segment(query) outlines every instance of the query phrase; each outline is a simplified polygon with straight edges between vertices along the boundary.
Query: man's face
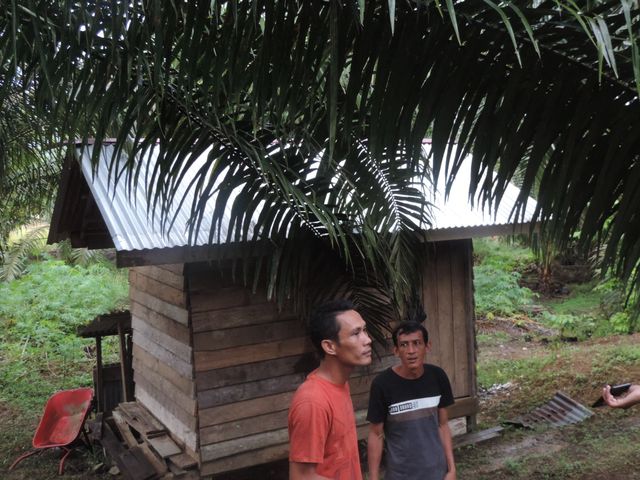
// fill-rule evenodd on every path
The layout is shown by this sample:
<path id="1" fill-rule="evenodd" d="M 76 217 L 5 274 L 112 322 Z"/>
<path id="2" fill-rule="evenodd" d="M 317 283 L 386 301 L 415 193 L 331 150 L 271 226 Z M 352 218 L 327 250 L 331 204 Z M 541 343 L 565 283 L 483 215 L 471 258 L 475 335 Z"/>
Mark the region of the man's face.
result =
<path id="1" fill-rule="evenodd" d="M 354 310 L 348 310 L 337 315 L 336 320 L 340 327 L 338 335 L 338 342 L 333 342 L 335 347 L 335 354 L 338 360 L 345 365 L 354 366 L 370 365 L 372 358 L 371 340 L 366 329 L 366 324 L 358 312 Z"/>
<path id="2" fill-rule="evenodd" d="M 404 334 L 400 333 L 397 339 L 397 345 L 394 349 L 394 353 L 400 360 L 402 365 L 409 370 L 413 370 L 422 367 L 429 346 L 424 343 L 423 335 L 421 331 Z"/>

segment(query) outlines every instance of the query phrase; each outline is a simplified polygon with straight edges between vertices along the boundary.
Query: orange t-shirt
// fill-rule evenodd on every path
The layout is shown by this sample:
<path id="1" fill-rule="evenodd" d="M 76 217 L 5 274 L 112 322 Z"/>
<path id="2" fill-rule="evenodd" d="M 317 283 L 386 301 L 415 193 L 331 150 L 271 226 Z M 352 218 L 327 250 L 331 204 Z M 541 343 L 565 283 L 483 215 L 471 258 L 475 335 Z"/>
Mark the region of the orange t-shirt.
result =
<path id="1" fill-rule="evenodd" d="M 298 389 L 293 397 L 289 411 L 288 422 L 290 445 L 289 461 L 293 462 L 317 464 L 316 474 L 335 480 L 362 480 L 360 465 L 354 412 L 348 383 L 341 385 L 337 385 L 317 376 L 317 371 L 313 371 Z"/>

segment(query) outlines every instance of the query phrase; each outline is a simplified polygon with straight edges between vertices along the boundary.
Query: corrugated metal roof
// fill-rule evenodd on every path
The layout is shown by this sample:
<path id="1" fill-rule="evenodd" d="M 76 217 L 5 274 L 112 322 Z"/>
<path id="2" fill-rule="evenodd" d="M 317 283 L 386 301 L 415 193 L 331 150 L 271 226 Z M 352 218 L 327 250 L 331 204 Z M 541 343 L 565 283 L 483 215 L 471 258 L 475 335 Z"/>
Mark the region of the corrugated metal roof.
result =
<path id="1" fill-rule="evenodd" d="M 140 181 L 129 190 L 126 175 L 115 183 L 113 173 L 109 174 L 108 166 L 113 153 L 113 145 L 103 145 L 95 172 L 91 160 L 93 145 L 81 149 L 81 169 L 108 228 L 117 251 L 132 251 L 189 246 L 202 246 L 218 243 L 217 237 L 210 240 L 209 233 L 215 200 L 215 195 L 208 202 L 201 226 L 195 238 L 189 239 L 189 223 L 193 194 L 188 186 L 198 170 L 206 160 L 206 155 L 202 155 L 185 175 L 178 188 L 177 199 L 185 198 L 182 205 L 173 205 L 167 218 L 176 218 L 170 228 L 163 224 L 159 212 L 151 212 L 147 198 L 152 198 L 145 181 Z M 519 192 L 516 186 L 510 184 L 498 209 L 492 212 L 488 207 L 472 206 L 468 198 L 471 159 L 467 158 L 460 169 L 448 197 L 444 195 L 444 171 L 440 176 L 435 192 L 428 197 L 433 203 L 433 223 L 426 236 L 439 240 L 450 238 L 465 238 L 503 233 L 494 227 L 514 224 L 509 217 Z M 156 154 L 145 157 L 138 179 L 145 179 L 149 177 L 155 164 Z M 227 238 L 229 218 L 226 214 L 219 232 L 220 244 Z M 530 221 L 536 202 L 530 198 L 522 224 Z M 425 191 L 432 192 L 431 186 L 425 186 Z"/>
<path id="2" fill-rule="evenodd" d="M 472 204 L 469 194 L 469 187 L 471 180 L 471 156 L 467 156 L 461 166 L 450 189 L 449 195 L 445 197 L 445 189 L 447 172 L 442 167 L 438 177 L 435 190 L 426 197 L 433 202 L 433 222 L 430 231 L 439 230 L 513 225 L 512 211 L 520 193 L 520 189 L 511 183 L 506 188 L 498 208 L 491 208 L 487 205 L 479 205 L 478 199 Z M 517 219 L 519 223 L 526 223 L 530 222 L 536 207 L 536 201 L 528 196 L 525 213 Z M 427 155 L 430 150 L 430 145 L 425 143 L 424 148 Z M 451 146 L 453 153 L 455 153 L 455 146 Z"/>
<path id="3" fill-rule="evenodd" d="M 94 172 L 91 160 L 93 146 L 87 146 L 82 152 L 80 160 L 81 169 L 108 228 L 117 251 L 125 251 L 207 245 L 218 242 L 216 238 L 210 241 L 209 234 L 215 197 L 208 202 L 201 226 L 195 238 L 189 238 L 189 228 L 191 205 L 193 198 L 192 189 L 188 188 L 198 169 L 206 159 L 206 154 L 197 159 L 193 166 L 185 175 L 177 190 L 176 199 L 184 199 L 182 206 L 176 203 L 172 205 L 166 218 L 173 219 L 173 225 L 164 224 L 158 211 L 153 212 L 147 199 L 153 197 L 154 192 L 149 190 L 148 182 L 142 181 L 128 188 L 129 180 L 125 173 L 119 181 L 114 180 L 115 173 L 110 174 L 108 168 L 114 149 L 113 145 L 103 145 L 101 149 L 100 160 Z M 138 179 L 146 179 L 151 176 L 157 156 L 154 151 L 150 157 L 145 157 Z M 223 221 L 219 232 L 221 240 L 226 238 L 229 221 Z"/>

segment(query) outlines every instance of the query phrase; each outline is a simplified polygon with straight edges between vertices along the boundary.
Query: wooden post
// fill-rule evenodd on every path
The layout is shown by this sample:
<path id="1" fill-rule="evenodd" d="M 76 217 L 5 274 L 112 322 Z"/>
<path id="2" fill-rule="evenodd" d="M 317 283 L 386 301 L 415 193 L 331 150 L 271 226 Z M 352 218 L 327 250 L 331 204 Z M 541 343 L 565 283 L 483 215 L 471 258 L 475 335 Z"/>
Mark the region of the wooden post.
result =
<path id="1" fill-rule="evenodd" d="M 130 401 L 129 389 L 129 385 L 126 364 L 126 354 L 125 356 L 126 349 L 125 338 L 121 323 L 119 320 L 117 323 L 119 340 L 120 346 L 120 357 L 121 377 L 122 383 L 123 401 Z"/>
<path id="2" fill-rule="evenodd" d="M 133 369 L 132 364 L 133 358 L 132 354 L 133 348 L 132 333 L 127 334 L 127 346 L 126 359 L 127 361 L 126 366 L 126 370 L 128 378 L 128 390 L 129 396 L 128 401 L 133 401 L 135 396 L 135 391 L 133 379 Z"/>
<path id="3" fill-rule="evenodd" d="M 96 388 L 97 408 L 97 412 L 102 412 L 104 408 L 103 389 L 102 355 L 101 344 L 101 336 L 97 335 L 96 338 Z"/>

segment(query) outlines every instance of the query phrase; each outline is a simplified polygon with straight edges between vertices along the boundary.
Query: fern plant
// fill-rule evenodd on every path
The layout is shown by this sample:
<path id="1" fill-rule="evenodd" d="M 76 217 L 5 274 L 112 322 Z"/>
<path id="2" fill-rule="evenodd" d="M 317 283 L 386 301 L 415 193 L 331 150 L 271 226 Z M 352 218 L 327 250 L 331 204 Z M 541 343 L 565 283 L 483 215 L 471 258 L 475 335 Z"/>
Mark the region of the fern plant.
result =
<path id="1" fill-rule="evenodd" d="M 17 233 L 18 239 L 10 242 L 7 249 L 0 252 L 0 282 L 4 282 L 14 280 L 23 275 L 26 270 L 29 258 L 41 256 L 44 252 L 46 247 L 46 240 L 48 232 L 48 224 L 44 224 L 33 227 L 24 227 Z"/>

